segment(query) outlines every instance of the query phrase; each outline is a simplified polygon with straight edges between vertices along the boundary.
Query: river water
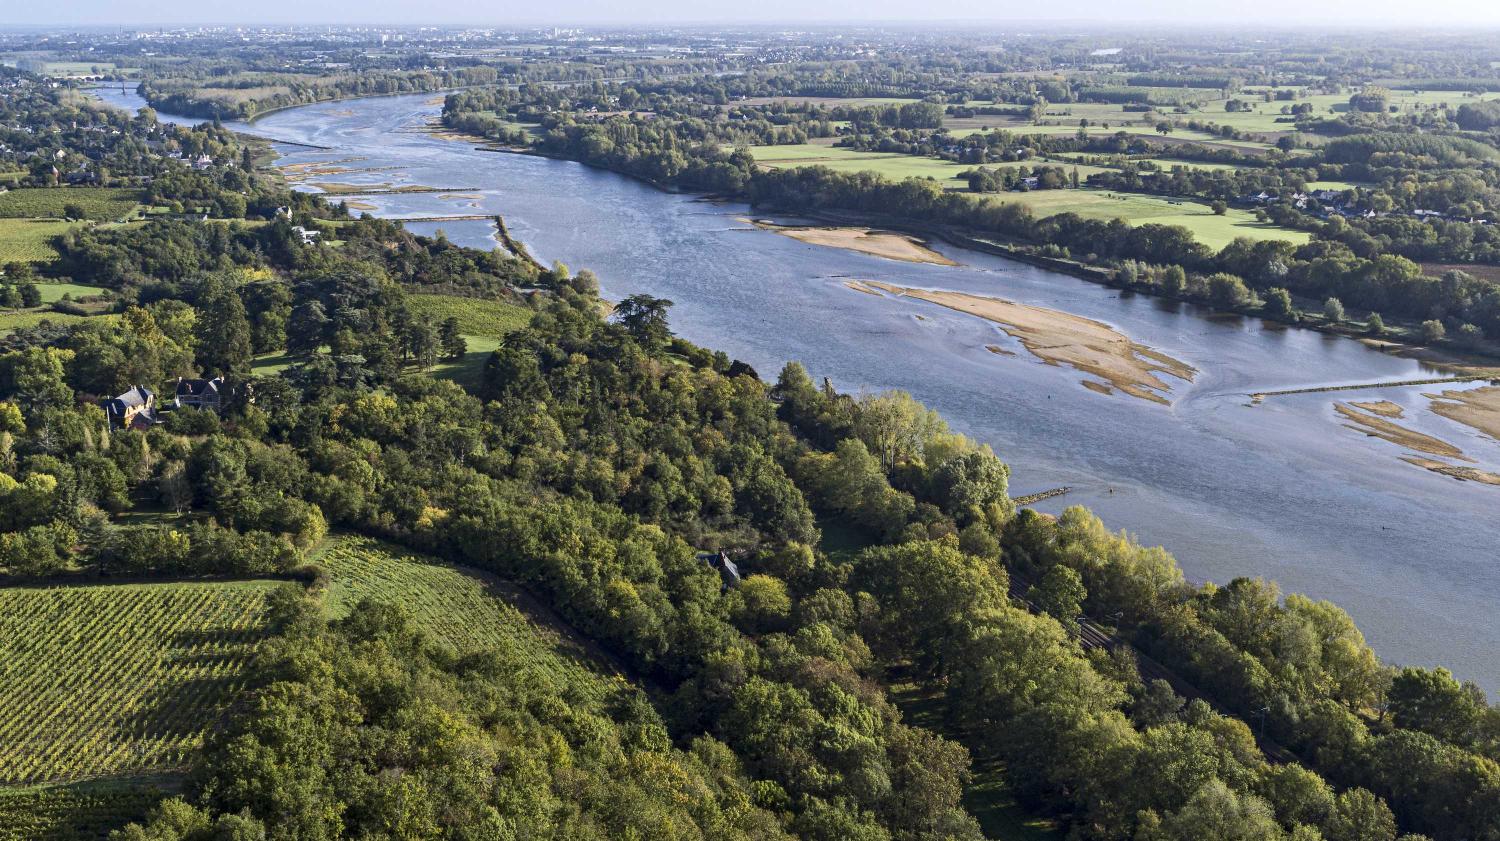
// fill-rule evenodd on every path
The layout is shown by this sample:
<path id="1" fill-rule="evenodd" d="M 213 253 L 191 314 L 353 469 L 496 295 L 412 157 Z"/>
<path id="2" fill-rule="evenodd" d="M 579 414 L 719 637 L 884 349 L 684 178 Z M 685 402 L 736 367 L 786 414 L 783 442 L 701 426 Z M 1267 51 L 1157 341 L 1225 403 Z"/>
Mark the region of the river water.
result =
<path id="1" fill-rule="evenodd" d="M 1442 387 L 1401 387 L 1275 397 L 1253 407 L 1246 395 L 1260 391 L 1441 376 L 1417 362 L 1373 351 L 1356 341 L 1239 318 L 1214 317 L 1192 306 L 1129 294 L 998 257 L 937 245 L 958 267 L 905 263 L 802 242 L 742 223 L 748 207 L 668 194 L 622 176 L 563 161 L 486 151 L 420 131 L 439 109 L 431 94 L 312 105 L 270 115 L 240 130 L 283 141 L 329 148 L 281 145 L 282 166 L 322 162 L 362 170 L 329 174 L 312 180 L 380 186 L 421 185 L 445 192 L 361 197 L 382 217 L 503 214 L 513 234 L 541 259 L 595 270 L 607 298 L 646 293 L 673 300 L 672 325 L 684 337 L 749 362 L 769 381 L 789 359 L 848 392 L 903 388 L 942 413 L 953 427 L 990 444 L 1012 467 L 1012 494 L 1070 485 L 1072 493 L 1037 506 L 1044 511 L 1085 503 L 1111 525 L 1170 549 L 1193 579 L 1220 581 L 1244 574 L 1276 580 L 1284 590 L 1332 600 L 1349 611 L 1383 659 L 1402 664 L 1445 665 L 1494 692 L 1500 687 L 1500 574 L 1496 523 L 1500 488 L 1459 481 L 1399 461 L 1406 449 L 1347 428 L 1334 411 L 1335 400 L 1391 400 L 1406 409 L 1404 424 L 1460 446 L 1482 469 L 1500 470 L 1500 444 L 1431 412 L 1421 393 Z M 1193 365 L 1200 372 L 1191 383 L 1174 380 L 1170 406 L 1084 389 L 1082 373 L 1035 358 L 992 323 L 916 300 L 888 300 L 848 289 L 849 278 L 1002 297 L 1105 321 L 1137 342 Z M 489 222 L 413 223 L 418 233 L 442 230 L 457 243 L 494 248 Z M 132 109 L 142 104 L 135 94 L 104 90 L 101 98 Z"/>

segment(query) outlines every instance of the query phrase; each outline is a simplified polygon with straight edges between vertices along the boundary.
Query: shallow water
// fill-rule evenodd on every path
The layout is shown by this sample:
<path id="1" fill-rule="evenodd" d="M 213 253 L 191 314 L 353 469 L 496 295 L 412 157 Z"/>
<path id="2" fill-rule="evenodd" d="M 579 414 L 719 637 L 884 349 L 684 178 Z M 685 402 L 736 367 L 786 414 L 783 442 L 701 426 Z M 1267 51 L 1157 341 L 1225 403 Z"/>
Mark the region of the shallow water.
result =
<path id="1" fill-rule="evenodd" d="M 1442 664 L 1492 690 L 1499 688 L 1500 592 L 1495 515 L 1500 489 L 1454 480 L 1400 462 L 1404 449 L 1345 428 L 1333 411 L 1333 401 L 1389 399 L 1406 407 L 1409 426 L 1458 445 L 1483 469 L 1500 470 L 1500 444 L 1430 412 L 1420 395 L 1434 386 L 1276 397 L 1250 407 L 1247 394 L 1266 390 L 1441 376 L 1416 362 L 1381 354 L 1351 340 L 1239 318 L 1210 317 L 1197 308 L 1129 294 L 993 256 L 937 245 L 958 267 L 909 264 L 803 243 L 737 222 L 749 208 L 663 193 L 628 178 L 565 161 L 484 151 L 415 131 L 438 111 L 427 94 L 318 105 L 276 113 L 241 129 L 274 139 L 332 147 L 325 151 L 283 145 L 284 164 L 364 158 L 344 166 L 397 168 L 323 177 L 340 183 L 405 183 L 482 193 L 481 198 L 443 198 L 437 193 L 362 197 L 389 217 L 499 213 L 538 258 L 596 270 L 607 298 L 642 292 L 673 299 L 672 324 L 681 335 L 751 363 L 768 381 L 791 358 L 847 391 L 904 388 L 942 413 L 954 427 L 990 444 L 1012 467 L 1013 494 L 1071 484 L 1073 493 L 1037 506 L 1045 511 L 1085 503 L 1112 525 L 1172 551 L 1192 578 L 1224 581 L 1241 574 L 1275 579 L 1285 589 L 1332 600 L 1350 612 L 1382 657 L 1397 663 Z M 1171 406 L 1088 391 L 1076 370 L 1044 364 L 991 323 L 920 301 L 883 299 L 847 289 L 847 278 L 962 291 L 1059 309 L 1107 322 L 1134 340 L 1198 368 L 1194 382 L 1172 380 Z M 467 221 L 413 226 L 425 234 L 440 228 L 457 243 L 494 248 L 490 224 Z M 103 90 L 105 100 L 138 108 L 135 95 Z M 992 354 L 986 344 L 1015 351 L 1015 357 Z"/>

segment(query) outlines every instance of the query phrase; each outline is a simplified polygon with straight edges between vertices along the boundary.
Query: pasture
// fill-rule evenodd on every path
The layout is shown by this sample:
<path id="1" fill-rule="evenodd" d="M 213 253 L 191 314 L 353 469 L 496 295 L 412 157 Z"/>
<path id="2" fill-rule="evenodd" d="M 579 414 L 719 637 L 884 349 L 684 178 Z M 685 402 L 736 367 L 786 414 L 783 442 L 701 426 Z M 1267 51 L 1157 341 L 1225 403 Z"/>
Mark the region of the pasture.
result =
<path id="1" fill-rule="evenodd" d="M 265 633 L 266 602 L 277 582 L 250 581 L 221 583 L 199 582 L 0 589 L 0 785 L 21 785 L 137 775 L 181 768 L 206 732 L 247 684 L 249 663 Z"/>

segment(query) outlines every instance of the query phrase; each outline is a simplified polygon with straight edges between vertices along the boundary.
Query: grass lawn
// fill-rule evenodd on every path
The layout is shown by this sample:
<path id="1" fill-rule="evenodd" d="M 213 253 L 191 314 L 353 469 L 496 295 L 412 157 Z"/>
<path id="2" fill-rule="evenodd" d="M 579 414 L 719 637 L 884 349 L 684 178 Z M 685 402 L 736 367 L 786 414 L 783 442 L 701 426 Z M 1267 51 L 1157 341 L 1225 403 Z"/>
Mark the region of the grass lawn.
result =
<path id="1" fill-rule="evenodd" d="M 132 189 L 90 187 L 58 187 L 54 188 L 19 188 L 0 195 L 0 217 L 13 218 L 63 218 L 65 206 L 71 204 L 80 206 L 88 218 L 96 220 L 117 220 L 133 214 L 139 202 L 140 192 Z"/>
<path id="2" fill-rule="evenodd" d="M 0 264 L 13 261 L 39 264 L 50 263 L 60 256 L 51 243 L 54 238 L 82 223 L 25 218 L 0 218 Z"/>
<path id="3" fill-rule="evenodd" d="M 246 685 L 248 666 L 265 631 L 266 599 L 277 585 L 274 581 L 129 584 L 0 589 L 0 784 L 19 785 L 135 775 L 181 768 L 211 726 Z"/>
<path id="4" fill-rule="evenodd" d="M 500 347 L 501 339 L 486 336 L 464 335 L 468 350 L 463 357 L 457 360 L 441 362 L 431 370 L 432 376 L 453 381 L 467 388 L 473 388 L 478 386 L 484 366 L 493 351 Z"/>
<path id="5" fill-rule="evenodd" d="M 251 368 L 253 374 L 259 376 L 271 376 L 279 374 L 297 362 L 295 358 L 285 352 L 277 352 L 258 356 L 252 361 Z"/>
<path id="6" fill-rule="evenodd" d="M 37 286 L 40 292 L 43 303 L 52 303 L 62 299 L 64 295 L 70 295 L 75 300 L 80 298 L 100 295 L 110 291 L 101 287 L 87 286 L 71 283 L 60 283 L 38 282 Z"/>
<path id="7" fill-rule="evenodd" d="M 1085 218 L 1100 219 L 1121 218 L 1132 224 L 1152 223 L 1187 227 L 1197 239 L 1212 248 L 1218 249 L 1240 236 L 1258 240 L 1279 239 L 1300 244 L 1308 242 L 1309 234 L 1280 228 L 1271 224 L 1257 222 L 1252 212 L 1231 207 L 1224 216 L 1214 215 L 1207 205 L 1185 201 L 1175 204 L 1161 197 L 1084 188 L 1076 190 L 1040 190 L 1023 193 L 1005 193 L 996 195 L 991 201 L 1022 203 L 1030 207 L 1039 217 L 1072 211 Z"/>

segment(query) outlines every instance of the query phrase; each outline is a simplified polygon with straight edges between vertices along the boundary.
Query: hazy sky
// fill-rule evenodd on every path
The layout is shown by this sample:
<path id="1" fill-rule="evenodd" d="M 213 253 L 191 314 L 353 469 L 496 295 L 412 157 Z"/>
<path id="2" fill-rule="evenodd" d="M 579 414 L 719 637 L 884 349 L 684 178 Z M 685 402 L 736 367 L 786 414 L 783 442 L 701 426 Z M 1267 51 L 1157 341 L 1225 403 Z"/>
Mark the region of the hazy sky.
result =
<path id="1" fill-rule="evenodd" d="M 548 0 L 541 2 L 450 0 L 53 0 L 0 0 L 0 24 L 120 24 L 150 26 L 174 23 L 278 23 L 507 24 L 589 22 L 604 23 L 842 21 L 969 21 L 1066 20 L 1099 23 L 1165 22 L 1204 23 L 1246 23 L 1270 26 L 1313 23 L 1500 26 L 1500 0 L 1247 0 L 1052 0 L 1025 2 L 998 0 L 665 0 Z"/>

